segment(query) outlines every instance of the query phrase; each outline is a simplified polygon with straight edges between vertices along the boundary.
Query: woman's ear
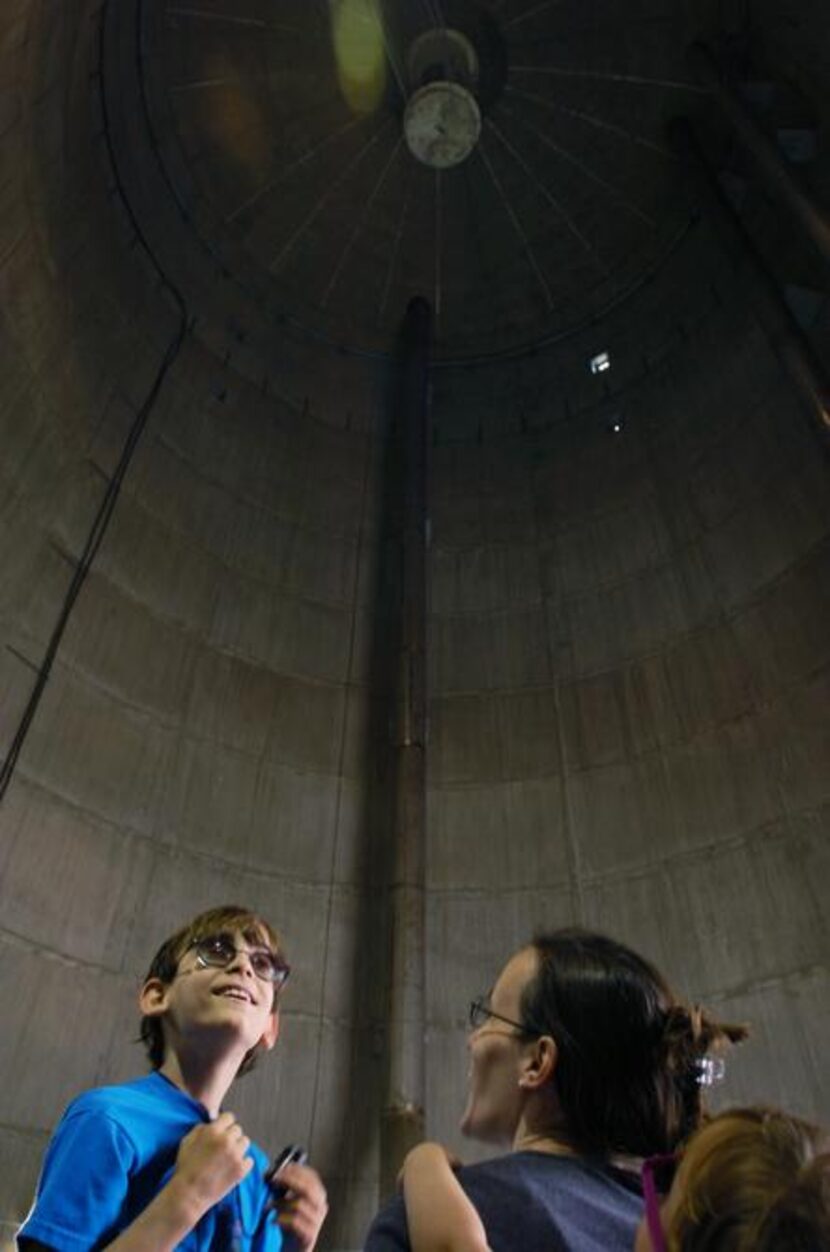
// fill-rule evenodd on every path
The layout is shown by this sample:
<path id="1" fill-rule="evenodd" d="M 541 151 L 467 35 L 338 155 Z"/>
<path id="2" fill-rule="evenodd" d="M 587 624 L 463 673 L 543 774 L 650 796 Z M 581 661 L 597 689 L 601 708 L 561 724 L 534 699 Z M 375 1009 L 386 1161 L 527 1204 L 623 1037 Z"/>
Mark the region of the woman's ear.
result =
<path id="1" fill-rule="evenodd" d="M 551 1036 L 544 1035 L 535 1040 L 523 1059 L 519 1084 L 523 1088 L 529 1090 L 537 1090 L 549 1082 L 554 1074 L 558 1058 L 558 1051 L 556 1043 Z"/>
<path id="2" fill-rule="evenodd" d="M 139 1005 L 142 1015 L 148 1017 L 159 1016 L 165 1012 L 167 1007 L 167 994 L 169 985 L 159 978 L 155 977 L 147 980 L 139 994 Z"/>

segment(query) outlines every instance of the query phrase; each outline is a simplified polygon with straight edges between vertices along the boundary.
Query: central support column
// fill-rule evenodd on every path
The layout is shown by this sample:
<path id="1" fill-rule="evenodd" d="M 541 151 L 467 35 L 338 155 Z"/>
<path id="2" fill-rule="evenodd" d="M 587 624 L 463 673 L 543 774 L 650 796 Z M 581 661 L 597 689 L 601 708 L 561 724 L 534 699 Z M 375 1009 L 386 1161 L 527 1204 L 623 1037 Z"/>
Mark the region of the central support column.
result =
<path id="1" fill-rule="evenodd" d="M 390 887 L 391 921 L 390 987 L 388 1018 L 388 1081 L 381 1133 L 381 1193 L 391 1196 L 404 1155 L 424 1135 L 425 939 L 426 721 L 426 558 L 428 539 L 427 506 L 428 393 L 431 317 L 428 302 L 419 298 L 410 301 L 402 329 L 403 353 L 399 394 L 403 454 L 401 643 L 397 667 L 397 696 L 394 722 L 391 728 L 394 765 L 394 857 Z"/>

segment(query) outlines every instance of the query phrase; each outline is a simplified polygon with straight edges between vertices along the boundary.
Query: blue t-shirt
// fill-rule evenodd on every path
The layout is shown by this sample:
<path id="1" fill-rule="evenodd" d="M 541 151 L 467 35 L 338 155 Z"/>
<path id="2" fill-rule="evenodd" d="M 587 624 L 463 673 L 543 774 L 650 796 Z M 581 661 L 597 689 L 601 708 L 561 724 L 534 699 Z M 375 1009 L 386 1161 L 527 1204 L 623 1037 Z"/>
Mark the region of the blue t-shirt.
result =
<path id="1" fill-rule="evenodd" d="M 181 1139 L 196 1125 L 211 1121 L 205 1107 L 156 1072 L 126 1084 L 94 1089 L 81 1095 L 68 1107 L 48 1146 L 33 1208 L 18 1234 L 61 1252 L 92 1252 L 105 1247 L 139 1216 L 171 1176 Z M 255 1166 L 236 1188 L 204 1215 L 178 1247 L 187 1252 L 280 1252 L 283 1233 L 266 1207 L 271 1194 L 262 1176 L 269 1162 L 260 1148 L 250 1145 Z"/>
<path id="2" fill-rule="evenodd" d="M 492 1252 L 632 1252 L 636 1228 L 643 1209 L 637 1180 L 601 1163 L 532 1151 L 522 1151 L 459 1169 L 457 1177 L 481 1217 Z M 367 1236 L 363 1252 L 409 1252 L 410 1246 L 404 1202 L 399 1195 L 376 1216 Z"/>

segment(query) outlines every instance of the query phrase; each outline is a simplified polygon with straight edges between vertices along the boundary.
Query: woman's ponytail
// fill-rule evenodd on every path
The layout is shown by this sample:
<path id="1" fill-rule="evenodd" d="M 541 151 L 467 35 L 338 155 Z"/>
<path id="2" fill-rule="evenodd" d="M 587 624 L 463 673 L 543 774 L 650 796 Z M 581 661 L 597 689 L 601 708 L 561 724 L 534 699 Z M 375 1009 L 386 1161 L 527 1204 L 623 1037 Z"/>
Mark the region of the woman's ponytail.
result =
<path id="1" fill-rule="evenodd" d="M 676 1002 L 664 1011 L 662 1041 L 662 1053 L 667 1087 L 665 1096 L 667 1129 L 672 1142 L 666 1145 L 672 1148 L 686 1139 L 699 1126 L 704 1110 L 704 1091 L 723 1076 L 724 1054 L 729 1047 L 744 1040 L 749 1033 L 745 1026 L 719 1022 L 699 1006 Z"/>

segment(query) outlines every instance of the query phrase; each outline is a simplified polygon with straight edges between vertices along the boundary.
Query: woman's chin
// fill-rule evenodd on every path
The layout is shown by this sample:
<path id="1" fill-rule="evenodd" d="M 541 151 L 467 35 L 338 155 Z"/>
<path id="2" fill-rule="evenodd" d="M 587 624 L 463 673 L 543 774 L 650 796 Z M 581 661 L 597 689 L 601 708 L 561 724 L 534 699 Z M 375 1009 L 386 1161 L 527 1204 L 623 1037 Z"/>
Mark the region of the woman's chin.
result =
<path id="1" fill-rule="evenodd" d="M 487 1142 L 490 1137 L 488 1133 L 487 1116 L 482 1117 L 482 1113 L 471 1094 L 468 1098 L 468 1102 L 460 1121 L 460 1131 L 464 1137 Z"/>

